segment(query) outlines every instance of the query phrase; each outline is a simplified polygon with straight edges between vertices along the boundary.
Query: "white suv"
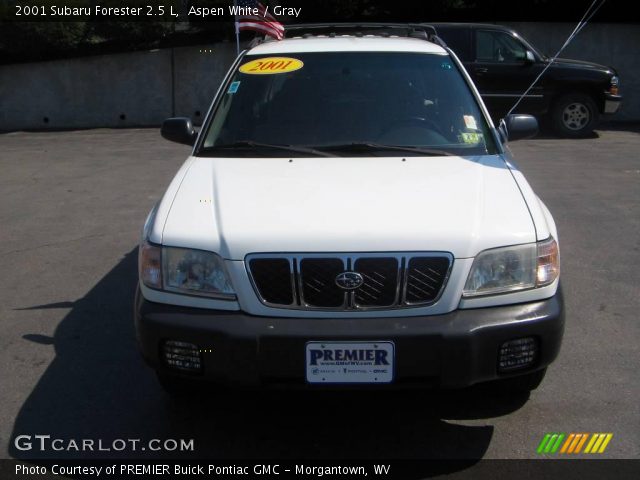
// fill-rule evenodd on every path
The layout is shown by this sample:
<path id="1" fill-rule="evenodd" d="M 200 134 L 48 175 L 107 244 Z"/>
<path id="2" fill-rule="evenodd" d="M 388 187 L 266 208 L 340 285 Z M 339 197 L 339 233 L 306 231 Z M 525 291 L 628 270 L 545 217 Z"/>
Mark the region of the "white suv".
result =
<path id="1" fill-rule="evenodd" d="M 535 135 L 538 123 L 528 115 L 510 116 L 496 129 L 470 79 L 455 55 L 425 27 L 368 25 L 349 31 L 331 27 L 280 41 L 267 41 L 241 54 L 224 79 L 198 135 L 187 118 L 168 119 L 161 130 L 166 139 L 194 145 L 193 151 L 146 220 L 140 251 L 140 275 L 135 312 L 137 334 L 141 351 L 166 388 L 179 391 L 188 380 L 241 385 L 300 384 L 311 388 L 352 385 L 461 387 L 492 379 L 525 391 L 536 387 L 559 352 L 564 324 L 563 300 L 559 286 L 559 253 L 554 219 L 512 161 L 505 140 Z"/>

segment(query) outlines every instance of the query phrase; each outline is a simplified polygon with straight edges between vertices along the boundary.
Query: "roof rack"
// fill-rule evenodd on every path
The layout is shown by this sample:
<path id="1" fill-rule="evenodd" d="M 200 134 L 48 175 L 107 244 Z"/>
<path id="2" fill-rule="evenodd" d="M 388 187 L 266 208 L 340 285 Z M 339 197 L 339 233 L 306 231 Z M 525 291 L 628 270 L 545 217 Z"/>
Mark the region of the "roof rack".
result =
<path id="1" fill-rule="evenodd" d="M 339 35 L 352 35 L 360 37 L 367 35 L 372 35 L 386 37 L 393 36 L 397 36 L 422 39 L 446 47 L 445 43 L 437 34 L 436 28 L 428 24 L 396 23 L 318 23 L 285 25 L 285 38 L 297 37 L 310 38 L 320 35 L 332 37 Z"/>

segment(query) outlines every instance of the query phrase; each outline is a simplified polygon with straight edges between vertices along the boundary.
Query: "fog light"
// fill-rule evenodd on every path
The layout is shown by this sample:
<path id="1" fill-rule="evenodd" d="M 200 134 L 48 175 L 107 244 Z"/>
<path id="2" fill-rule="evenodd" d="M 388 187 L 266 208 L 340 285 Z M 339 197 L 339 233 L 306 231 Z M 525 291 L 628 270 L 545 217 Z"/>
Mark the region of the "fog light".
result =
<path id="1" fill-rule="evenodd" d="M 169 367 L 181 370 L 196 372 L 200 371 L 202 368 L 202 362 L 199 347 L 193 344 L 179 341 L 167 340 L 162 345 L 162 356 L 165 362 Z"/>
<path id="2" fill-rule="evenodd" d="M 499 351 L 498 368 L 499 372 L 505 372 L 525 368 L 534 364 L 538 356 L 538 341 L 532 337 L 518 339 L 509 341 L 502 344 Z"/>

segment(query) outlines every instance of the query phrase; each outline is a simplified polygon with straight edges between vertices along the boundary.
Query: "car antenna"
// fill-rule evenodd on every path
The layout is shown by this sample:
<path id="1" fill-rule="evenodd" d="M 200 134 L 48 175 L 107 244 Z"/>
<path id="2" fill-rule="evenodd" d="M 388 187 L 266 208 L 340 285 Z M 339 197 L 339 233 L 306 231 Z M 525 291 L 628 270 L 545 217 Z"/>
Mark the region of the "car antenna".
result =
<path id="1" fill-rule="evenodd" d="M 600 3 L 594 8 L 599 0 L 593 0 L 592 3 L 567 39 L 557 52 L 549 61 L 540 73 L 525 91 L 517 100 L 505 116 L 505 118 L 513 112 L 521 102 L 523 98 L 527 95 L 547 70 L 554 62 L 561 53 L 587 24 L 594 15 L 607 0 L 600 0 Z"/>

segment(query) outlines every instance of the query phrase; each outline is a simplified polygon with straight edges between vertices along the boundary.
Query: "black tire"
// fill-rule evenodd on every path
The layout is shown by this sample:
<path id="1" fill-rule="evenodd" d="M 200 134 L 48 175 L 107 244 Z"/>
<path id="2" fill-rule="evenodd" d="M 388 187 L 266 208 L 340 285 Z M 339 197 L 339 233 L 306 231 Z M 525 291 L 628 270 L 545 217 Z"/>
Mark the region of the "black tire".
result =
<path id="1" fill-rule="evenodd" d="M 568 138 L 583 138 L 591 135 L 598 122 L 599 112 L 596 104 L 592 97 L 586 94 L 577 93 L 563 95 L 556 100 L 551 112 L 551 120 L 554 131 L 560 136 Z"/>
<path id="2" fill-rule="evenodd" d="M 498 382 L 499 389 L 504 392 L 515 393 L 526 393 L 535 390 L 540 385 L 544 378 L 547 370 L 547 368 L 543 368 L 543 369 L 527 374 L 500 380 Z"/>

